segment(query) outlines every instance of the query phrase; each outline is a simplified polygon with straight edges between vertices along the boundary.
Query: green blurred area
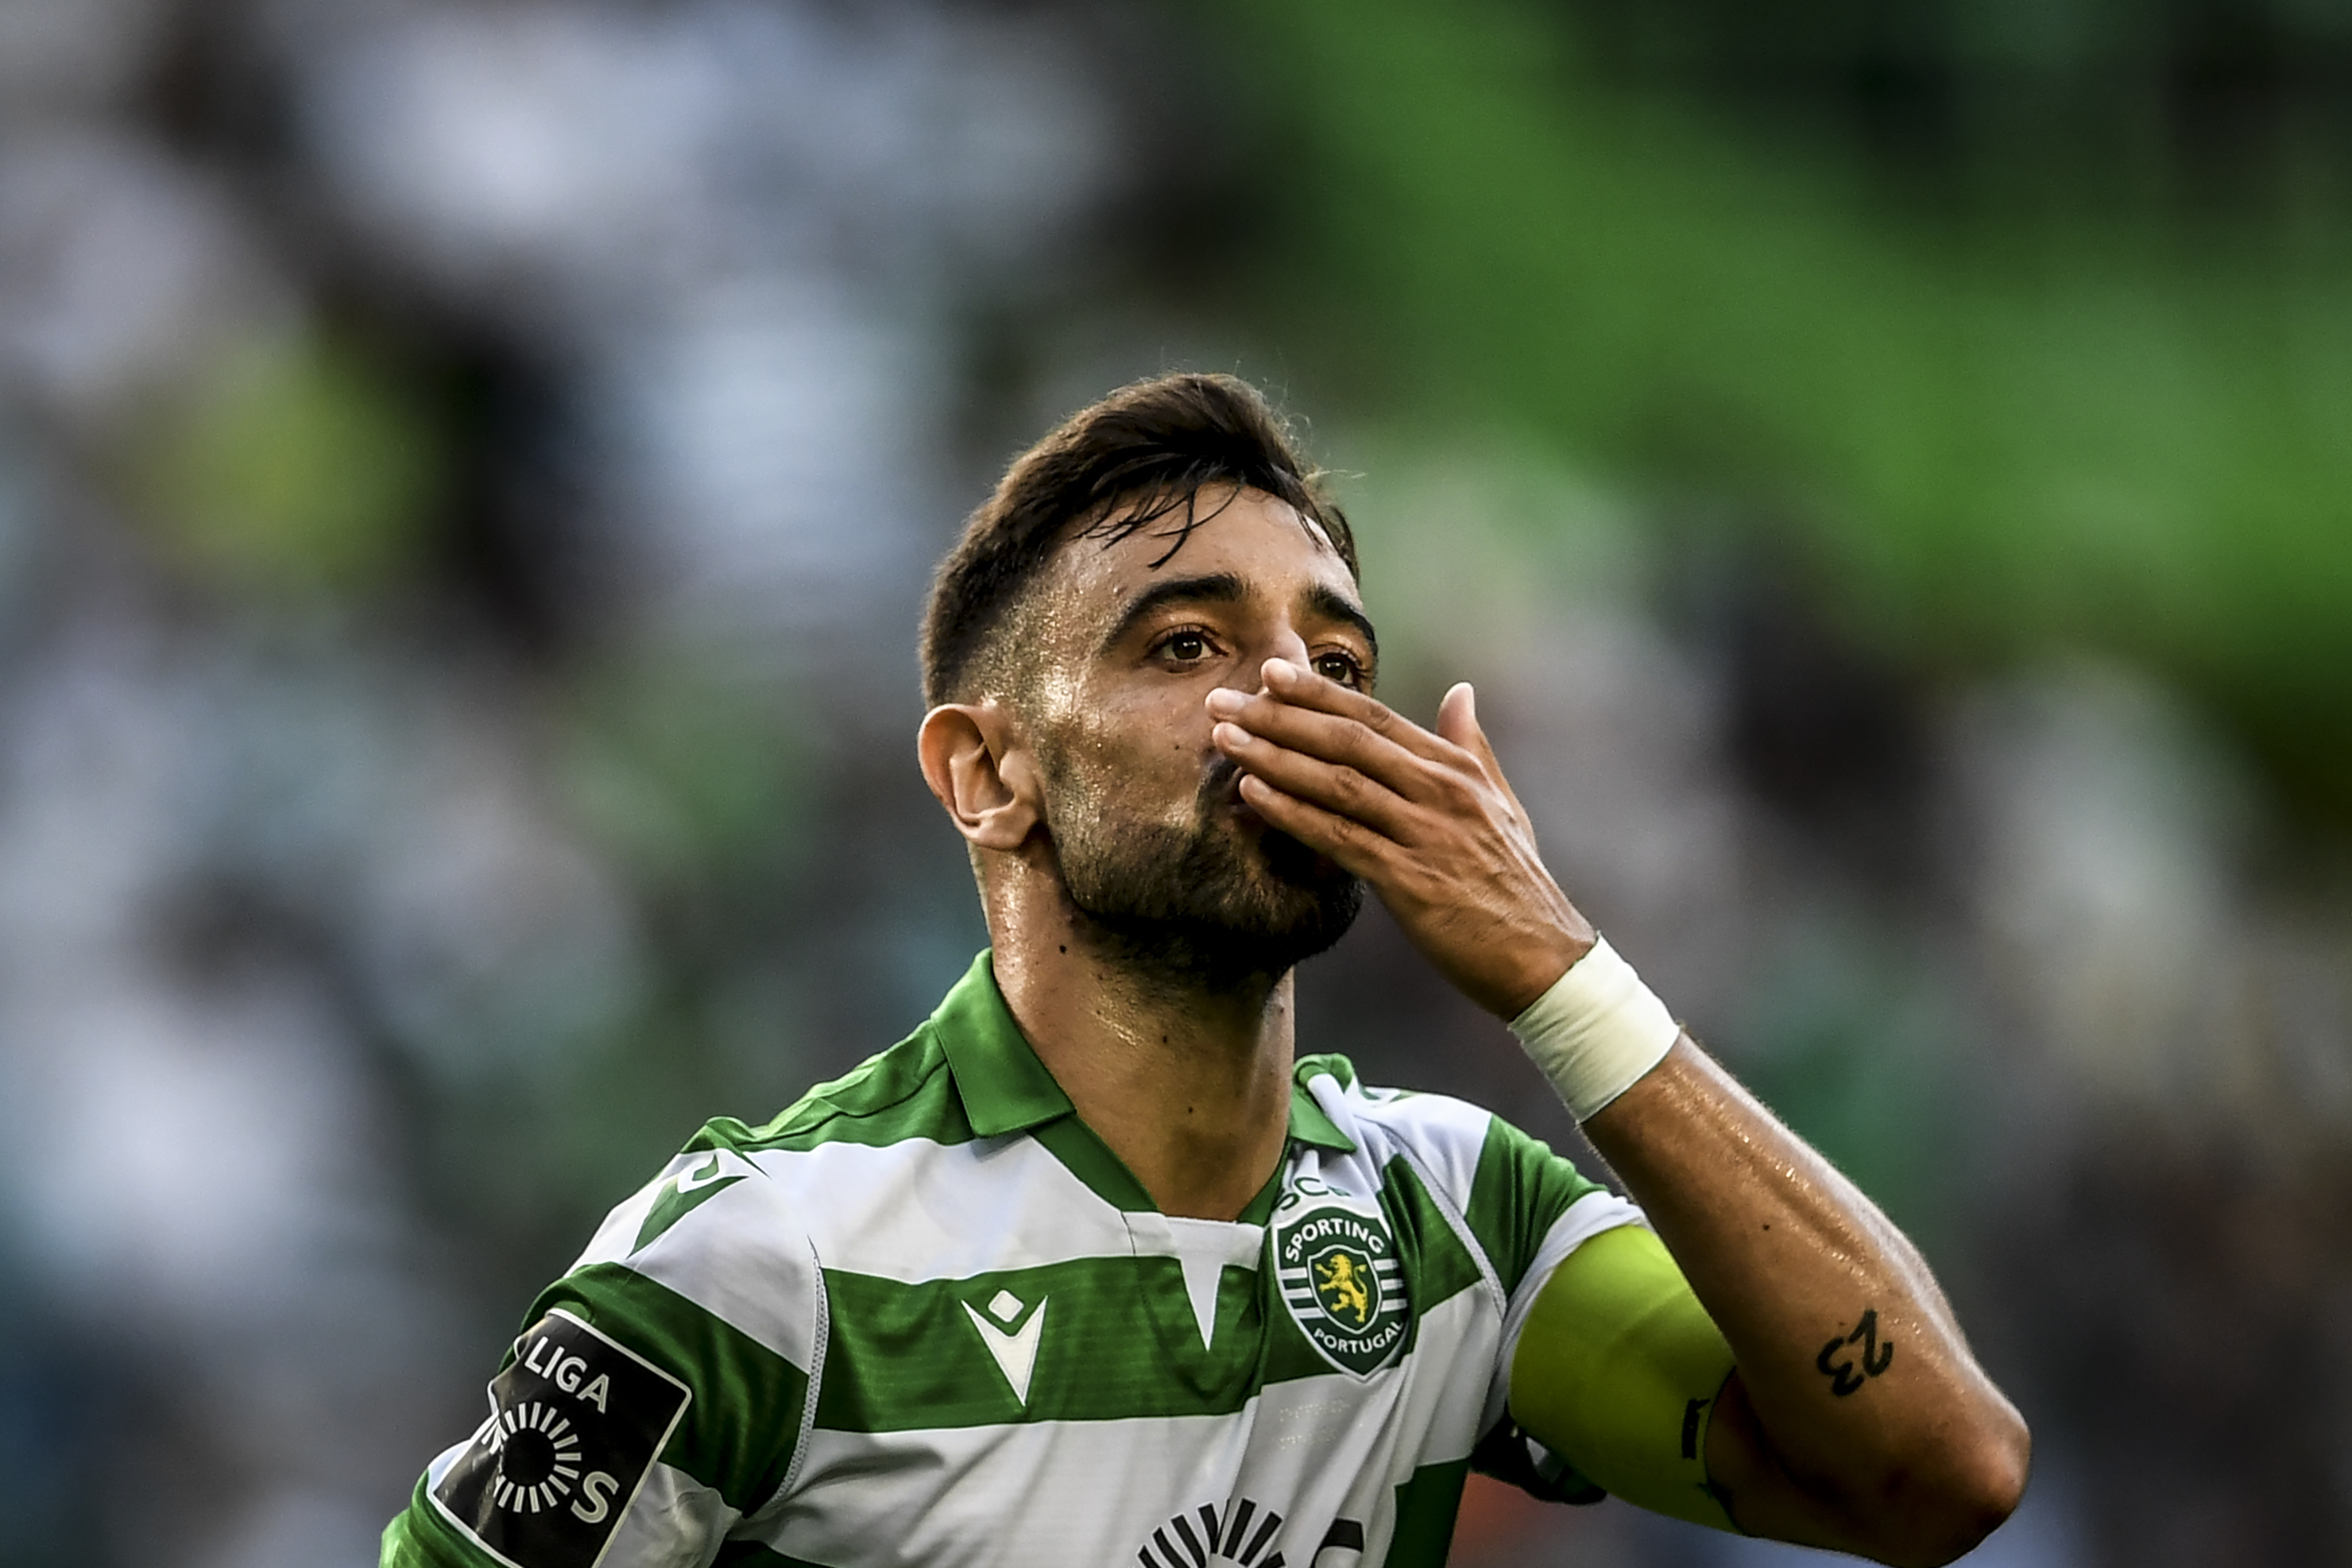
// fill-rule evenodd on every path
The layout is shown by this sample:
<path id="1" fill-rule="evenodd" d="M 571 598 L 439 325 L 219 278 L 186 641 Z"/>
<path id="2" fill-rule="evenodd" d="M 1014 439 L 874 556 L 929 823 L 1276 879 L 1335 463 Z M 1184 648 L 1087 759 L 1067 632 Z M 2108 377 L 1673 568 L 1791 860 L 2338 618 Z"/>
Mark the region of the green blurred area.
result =
<path id="1" fill-rule="evenodd" d="M 157 526 L 169 548 L 203 576 L 249 592 L 353 591 L 379 587 L 415 563 L 442 485 L 446 455 L 426 400 L 357 346 L 299 331 L 228 349 L 155 421 L 134 456 L 131 480 L 141 509 Z"/>
<path id="2" fill-rule="evenodd" d="M 787 885 L 809 847 L 784 835 L 789 826 L 807 819 L 811 762 L 801 738 L 807 722 L 783 692 L 672 658 L 607 665 L 577 680 L 570 697 L 562 772 L 572 814 L 641 885 L 655 888 L 701 888 L 746 895 Z"/>
<path id="3" fill-rule="evenodd" d="M 1994 668 L 2056 648 L 2097 648 L 2142 663 L 2210 706 L 2250 744 L 2301 814 L 2341 826 L 2352 802 L 2352 237 L 2340 125 L 2295 117 L 2293 93 L 2248 149 L 2164 135 L 2162 115 L 2227 48 L 2183 32 L 2185 14 L 2080 5 L 1951 22 L 1919 5 L 1777 6 L 1748 18 L 1685 0 L 1634 23 L 1598 6 L 1288 0 L 1221 13 L 1234 57 L 1250 62 L 1249 100 L 1286 143 L 1251 237 L 1254 305 L 1311 368 L 1317 406 L 1436 434 L 1502 426 L 1555 444 L 1652 499 L 1655 514 L 1702 510 L 1774 534 L 1833 587 L 1833 613 L 1904 663 L 1928 669 Z M 1916 188 L 1948 200 L 1896 199 L 1869 170 L 1873 139 L 1835 126 L 1837 52 L 1893 49 L 1927 80 L 1954 83 Z M 1759 82 L 1779 86 L 1783 114 L 1754 112 Z"/>
<path id="4" fill-rule="evenodd" d="M 2233 729 L 2306 826 L 2352 821 L 2352 151 L 2340 82 L 2280 63 L 2288 45 L 2352 66 L 2352 21 L 2279 0 L 2209 8 L 2076 0 L 1942 8 L 1908 0 L 1658 0 L 1635 11 L 1591 0 L 1279 0 L 1204 13 L 1240 163 L 1203 269 L 1209 311 L 1277 354 L 1287 396 L 1351 436 L 1369 471 L 1348 477 L 1405 707 L 1424 713 L 1460 668 L 1517 646 L 1567 595 L 1639 601 L 1669 594 L 1675 530 L 1733 531 L 1794 558 L 1843 633 L 1907 673 L 1967 679 L 2088 650 L 2142 668 Z M 579 1026 L 582 1070 L 550 1083 L 535 1113 L 558 1184 L 604 1193 L 678 1139 L 714 1085 L 782 1103 L 808 1065 L 786 1037 L 829 978 L 824 916 L 827 769 L 785 694 L 620 640 L 597 656 L 546 667 L 551 778 L 569 820 L 627 882 L 651 978 Z M 229 350 L 143 429 L 130 467 L 139 510 L 197 577 L 256 595 L 362 595 L 400 586 L 419 564 L 463 476 L 466 414 L 377 335 L 298 329 Z M 1736 1047 L 1759 1089 L 1918 1230 L 1946 1224 L 1951 998 L 1926 963 L 1853 918 L 1793 940 L 1778 986 L 1750 999 Z M 892 916 L 915 971 L 975 940 L 960 879 L 951 914 Z M 517 1016 L 485 1009 L 488 1032 L 523 1033 Z M 519 1010 L 569 1016 L 534 994 Z"/>

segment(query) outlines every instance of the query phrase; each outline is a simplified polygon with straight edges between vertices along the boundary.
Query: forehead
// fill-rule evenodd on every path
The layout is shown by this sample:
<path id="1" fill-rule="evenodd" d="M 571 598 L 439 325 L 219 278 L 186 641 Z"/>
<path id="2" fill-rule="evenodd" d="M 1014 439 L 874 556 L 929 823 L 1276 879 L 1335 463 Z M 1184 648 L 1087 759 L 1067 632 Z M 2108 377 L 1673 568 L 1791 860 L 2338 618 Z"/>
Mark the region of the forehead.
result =
<path id="1" fill-rule="evenodd" d="M 1135 595 L 1171 577 L 1228 574 L 1240 580 L 1249 594 L 1284 599 L 1318 585 L 1332 589 L 1352 604 L 1358 597 L 1353 575 L 1320 529 L 1286 502 L 1255 489 L 1210 487 L 1195 499 L 1200 521 L 1187 531 L 1182 506 L 1113 541 L 1080 534 L 1058 552 L 1043 584 L 1043 595 L 1076 625 L 1095 627 L 1118 616 Z"/>

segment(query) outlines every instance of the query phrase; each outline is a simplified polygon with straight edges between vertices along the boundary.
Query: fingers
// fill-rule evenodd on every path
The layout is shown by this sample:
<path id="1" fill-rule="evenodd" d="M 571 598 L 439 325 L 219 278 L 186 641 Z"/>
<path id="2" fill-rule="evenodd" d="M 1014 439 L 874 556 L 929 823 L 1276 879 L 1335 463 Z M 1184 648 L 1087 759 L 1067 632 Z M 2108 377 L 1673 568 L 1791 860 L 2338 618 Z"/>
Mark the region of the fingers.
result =
<path id="1" fill-rule="evenodd" d="M 1385 778 L 1343 761 L 1333 761 L 1254 733 L 1231 721 L 1221 721 L 1211 731 L 1213 742 L 1244 769 L 1244 800 L 1255 801 L 1246 791 L 1247 779 L 1254 777 L 1293 799 L 1317 805 L 1392 839 L 1402 839 L 1410 830 L 1408 799 Z"/>
<path id="2" fill-rule="evenodd" d="M 1457 683 L 1441 702 L 1435 732 L 1419 728 L 1370 697 L 1284 660 L 1265 662 L 1266 690 L 1254 695 L 1225 688 L 1209 694 L 1207 705 L 1217 721 L 1211 736 L 1219 750 L 1285 795 L 1365 826 L 1401 844 L 1423 838 L 1432 820 L 1479 816 L 1500 806 L 1503 816 L 1524 825 L 1524 815 L 1476 719 L 1475 692 L 1467 683 Z"/>
<path id="3" fill-rule="evenodd" d="M 1332 860 L 1347 872 L 1379 884 L 1384 858 L 1391 843 L 1369 826 L 1283 792 L 1255 774 L 1244 774 L 1239 785 L 1242 800 L 1271 826 Z"/>
<path id="4" fill-rule="evenodd" d="M 1273 755 L 1265 745 L 1353 772 L 1402 797 L 1426 804 L 1435 801 L 1444 789 L 1444 767 L 1455 759 L 1431 759 L 1410 750 L 1391 733 L 1383 733 L 1359 721 L 1270 697 L 1249 698 L 1229 690 L 1214 694 L 1208 703 L 1213 715 L 1224 721 L 1218 730 L 1237 731 L 1215 742 L 1229 755 L 1257 771 L 1259 759 Z M 1292 787 L 1287 778 L 1275 780 L 1286 788 Z M 1410 729 L 1402 720 L 1394 727 Z M 1263 744 L 1253 751 L 1252 741 Z"/>
<path id="5" fill-rule="evenodd" d="M 1278 658 L 1264 664 L 1265 688 L 1255 695 L 1229 688 L 1212 692 L 1206 700 L 1213 717 L 1234 721 L 1267 738 L 1359 765 L 1392 764 L 1411 756 L 1431 763 L 1458 766 L 1469 759 L 1460 747 L 1411 722 L 1369 695 Z"/>
<path id="6" fill-rule="evenodd" d="M 1449 689 L 1440 703 L 1435 728 L 1439 737 L 1476 757 L 1489 779 L 1508 797 L 1515 811 L 1525 814 L 1476 716 L 1475 689 L 1469 682 L 1458 682 Z"/>
<path id="7" fill-rule="evenodd" d="M 1474 688 L 1466 682 L 1458 682 L 1449 689 L 1439 706 L 1435 727 L 1438 736 L 1479 756 L 1482 761 L 1491 763 L 1493 759 L 1476 719 Z"/>
<path id="8" fill-rule="evenodd" d="M 1283 705 L 1322 712 L 1360 725 L 1415 754 L 1434 761 L 1447 759 L 1452 746 L 1410 721 L 1370 695 L 1317 674 L 1312 670 L 1283 659 L 1269 659 L 1260 668 L 1266 691 Z"/>

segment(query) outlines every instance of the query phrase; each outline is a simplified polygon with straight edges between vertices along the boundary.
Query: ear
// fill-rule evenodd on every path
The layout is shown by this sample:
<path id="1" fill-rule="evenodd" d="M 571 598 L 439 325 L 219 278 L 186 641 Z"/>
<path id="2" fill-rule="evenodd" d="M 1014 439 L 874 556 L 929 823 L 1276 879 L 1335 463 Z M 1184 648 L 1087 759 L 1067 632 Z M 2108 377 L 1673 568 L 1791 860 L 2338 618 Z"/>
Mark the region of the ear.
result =
<path id="1" fill-rule="evenodd" d="M 919 759 L 927 783 L 963 837 L 976 847 L 1012 852 L 1024 843 L 1042 819 L 1034 763 L 1026 748 L 1017 743 L 1010 714 L 992 700 L 976 704 L 945 704 L 927 713 L 918 735 Z"/>

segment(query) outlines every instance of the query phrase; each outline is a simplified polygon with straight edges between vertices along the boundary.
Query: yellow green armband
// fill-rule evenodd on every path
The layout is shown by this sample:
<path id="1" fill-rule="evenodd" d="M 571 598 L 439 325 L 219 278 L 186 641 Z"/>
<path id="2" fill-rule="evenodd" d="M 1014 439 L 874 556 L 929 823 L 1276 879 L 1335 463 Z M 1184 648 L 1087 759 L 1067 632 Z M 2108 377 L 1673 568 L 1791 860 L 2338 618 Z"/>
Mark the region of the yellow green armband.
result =
<path id="1" fill-rule="evenodd" d="M 1738 1531 L 1709 1483 L 1705 1464 L 1706 1435 L 1716 1401 L 1735 1363 L 1730 1349 L 1657 1237 L 1638 1226 L 1625 1226 L 1588 1239 L 1559 1266 L 1532 1305 L 1511 1364 L 1509 1406 L 1516 1424 L 1606 1491 L 1653 1510 L 1727 1531 Z"/>

